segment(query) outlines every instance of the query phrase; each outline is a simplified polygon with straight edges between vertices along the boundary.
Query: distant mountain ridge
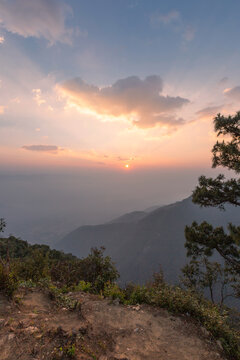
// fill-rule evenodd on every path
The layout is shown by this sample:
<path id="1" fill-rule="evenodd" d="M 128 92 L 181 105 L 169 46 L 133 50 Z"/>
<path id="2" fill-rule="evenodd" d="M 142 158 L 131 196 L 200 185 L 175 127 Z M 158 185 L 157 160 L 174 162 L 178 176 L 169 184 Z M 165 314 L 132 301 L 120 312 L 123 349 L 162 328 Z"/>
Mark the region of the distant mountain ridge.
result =
<path id="1" fill-rule="evenodd" d="M 137 222 L 142 219 L 146 216 L 148 215 L 148 213 L 144 211 L 135 211 L 128 213 L 121 216 L 110 221 L 105 224 L 120 223 L 128 223 Z"/>
<path id="2" fill-rule="evenodd" d="M 166 280 L 173 282 L 177 281 L 180 274 L 180 270 L 186 262 L 186 251 L 184 247 L 185 240 L 184 233 L 185 226 L 190 224 L 194 221 L 200 222 L 205 221 L 210 223 L 214 226 L 222 226 L 226 227 L 229 222 L 240 225 L 240 209 L 232 206 L 227 206 L 225 212 L 215 208 L 203 208 L 192 203 L 191 197 L 170 205 L 162 206 L 150 212 L 142 211 L 132 212 L 119 217 L 105 224 L 90 226 L 82 226 L 67 235 L 57 244 L 57 248 L 72 253 L 77 256 L 82 257 L 87 256 L 91 248 L 103 246 L 106 248 L 106 254 L 110 255 L 115 262 L 120 273 L 122 282 L 132 281 L 141 283 L 149 279 L 154 271 L 158 270 L 160 265 L 162 267 Z"/>

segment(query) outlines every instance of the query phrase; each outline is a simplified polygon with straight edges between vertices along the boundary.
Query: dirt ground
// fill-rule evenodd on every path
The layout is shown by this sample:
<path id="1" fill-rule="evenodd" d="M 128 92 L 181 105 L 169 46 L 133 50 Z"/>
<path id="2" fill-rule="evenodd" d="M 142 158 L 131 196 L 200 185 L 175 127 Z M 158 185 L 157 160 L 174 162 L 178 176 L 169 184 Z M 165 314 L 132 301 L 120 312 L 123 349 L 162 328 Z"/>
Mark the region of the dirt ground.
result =
<path id="1" fill-rule="evenodd" d="M 125 306 L 111 303 L 108 299 L 103 300 L 96 296 L 83 293 L 75 293 L 69 296 L 79 301 L 80 305 L 76 310 L 70 311 L 65 308 L 57 307 L 55 303 L 49 299 L 48 294 L 37 290 L 32 291 L 25 291 L 21 293 L 18 305 L 8 302 L 5 298 L 0 298 L 0 360 L 38 360 L 42 359 L 53 360 L 67 359 L 132 360 L 208 360 L 224 359 L 219 345 L 212 341 L 207 331 L 200 327 L 187 317 L 180 317 L 171 315 L 167 311 L 147 306 Z"/>

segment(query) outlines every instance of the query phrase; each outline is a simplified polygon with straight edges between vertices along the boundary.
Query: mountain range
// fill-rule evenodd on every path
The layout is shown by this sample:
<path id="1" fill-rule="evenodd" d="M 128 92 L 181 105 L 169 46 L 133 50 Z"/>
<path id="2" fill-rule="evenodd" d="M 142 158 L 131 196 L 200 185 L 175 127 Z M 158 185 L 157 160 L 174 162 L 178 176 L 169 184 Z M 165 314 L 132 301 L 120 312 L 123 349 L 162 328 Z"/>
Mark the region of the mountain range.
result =
<path id="1" fill-rule="evenodd" d="M 216 208 L 203 208 L 192 203 L 191 197 L 169 205 L 163 206 L 145 211 L 138 211 L 125 214 L 104 224 L 96 225 L 82 226 L 67 234 L 62 240 L 57 243 L 55 247 L 66 252 L 70 252 L 79 257 L 83 257 L 87 256 L 91 248 L 103 246 L 106 248 L 106 254 L 111 256 L 117 267 L 120 273 L 120 282 L 124 283 L 132 281 L 138 283 L 142 283 L 150 279 L 153 273 L 161 268 L 167 281 L 174 283 L 178 281 L 181 269 L 187 261 L 186 255 L 184 231 L 186 225 L 190 225 L 194 221 L 200 222 L 205 221 L 210 223 L 214 226 L 222 226 L 226 228 L 229 222 L 240 226 L 240 209 L 233 206 L 226 206 L 225 212 Z"/>

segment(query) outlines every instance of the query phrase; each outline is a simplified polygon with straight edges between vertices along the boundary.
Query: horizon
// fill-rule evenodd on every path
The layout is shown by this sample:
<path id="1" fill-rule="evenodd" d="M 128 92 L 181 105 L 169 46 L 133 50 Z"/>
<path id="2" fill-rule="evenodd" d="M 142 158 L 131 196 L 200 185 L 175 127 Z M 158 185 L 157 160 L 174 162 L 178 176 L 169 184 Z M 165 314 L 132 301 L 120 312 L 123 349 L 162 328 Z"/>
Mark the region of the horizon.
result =
<path id="1" fill-rule="evenodd" d="M 81 224 L 101 222 L 127 212 L 139 210 L 159 204 L 168 204 L 190 196 L 201 174 L 212 175 L 218 171 L 211 169 L 211 149 L 216 140 L 212 119 L 219 113 L 233 115 L 240 107 L 240 76 L 239 72 L 240 50 L 236 47 L 239 25 L 238 16 L 240 5 L 232 0 L 227 3 L 216 1 L 194 4 L 189 0 L 180 3 L 172 0 L 167 3 L 163 1 L 124 0 L 120 2 L 92 0 L 88 2 L 72 0 L 5 0 L 0 3 L 0 126 L 1 141 L 0 148 L 1 214 L 16 229 L 47 214 L 51 217 L 65 216 L 70 228 L 71 217 Z M 232 175 L 227 171 L 222 171 L 227 176 Z"/>
<path id="2" fill-rule="evenodd" d="M 46 167 L 60 169 L 89 167 L 130 171 L 152 167 L 158 168 L 171 167 L 204 167 L 210 164 L 210 149 L 216 138 L 213 129 L 212 120 L 217 113 L 232 114 L 239 110 L 240 92 L 240 80 L 238 67 L 240 54 L 233 41 L 225 42 L 228 37 L 235 39 L 239 25 L 237 15 L 240 5 L 232 1 L 225 4 L 215 1 L 210 4 L 206 1 L 192 6 L 189 0 L 180 4 L 175 1 L 166 2 L 126 0 L 120 3 L 104 0 L 101 4 L 95 0 L 87 3 L 83 1 L 29 0 L 10 0 L 0 3 L 0 48 L 1 82 L 0 125 L 1 129 L 0 166 L 9 170 L 20 166 L 25 169 Z"/>

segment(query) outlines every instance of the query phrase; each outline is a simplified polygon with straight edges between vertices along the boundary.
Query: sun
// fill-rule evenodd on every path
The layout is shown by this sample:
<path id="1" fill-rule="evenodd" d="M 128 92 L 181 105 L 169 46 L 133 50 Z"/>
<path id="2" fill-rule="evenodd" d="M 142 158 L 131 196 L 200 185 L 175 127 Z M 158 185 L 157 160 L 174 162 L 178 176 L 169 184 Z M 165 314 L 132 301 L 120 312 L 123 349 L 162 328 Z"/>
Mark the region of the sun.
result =
<path id="1" fill-rule="evenodd" d="M 124 166 L 127 170 L 129 168 L 129 164 L 125 164 Z"/>

